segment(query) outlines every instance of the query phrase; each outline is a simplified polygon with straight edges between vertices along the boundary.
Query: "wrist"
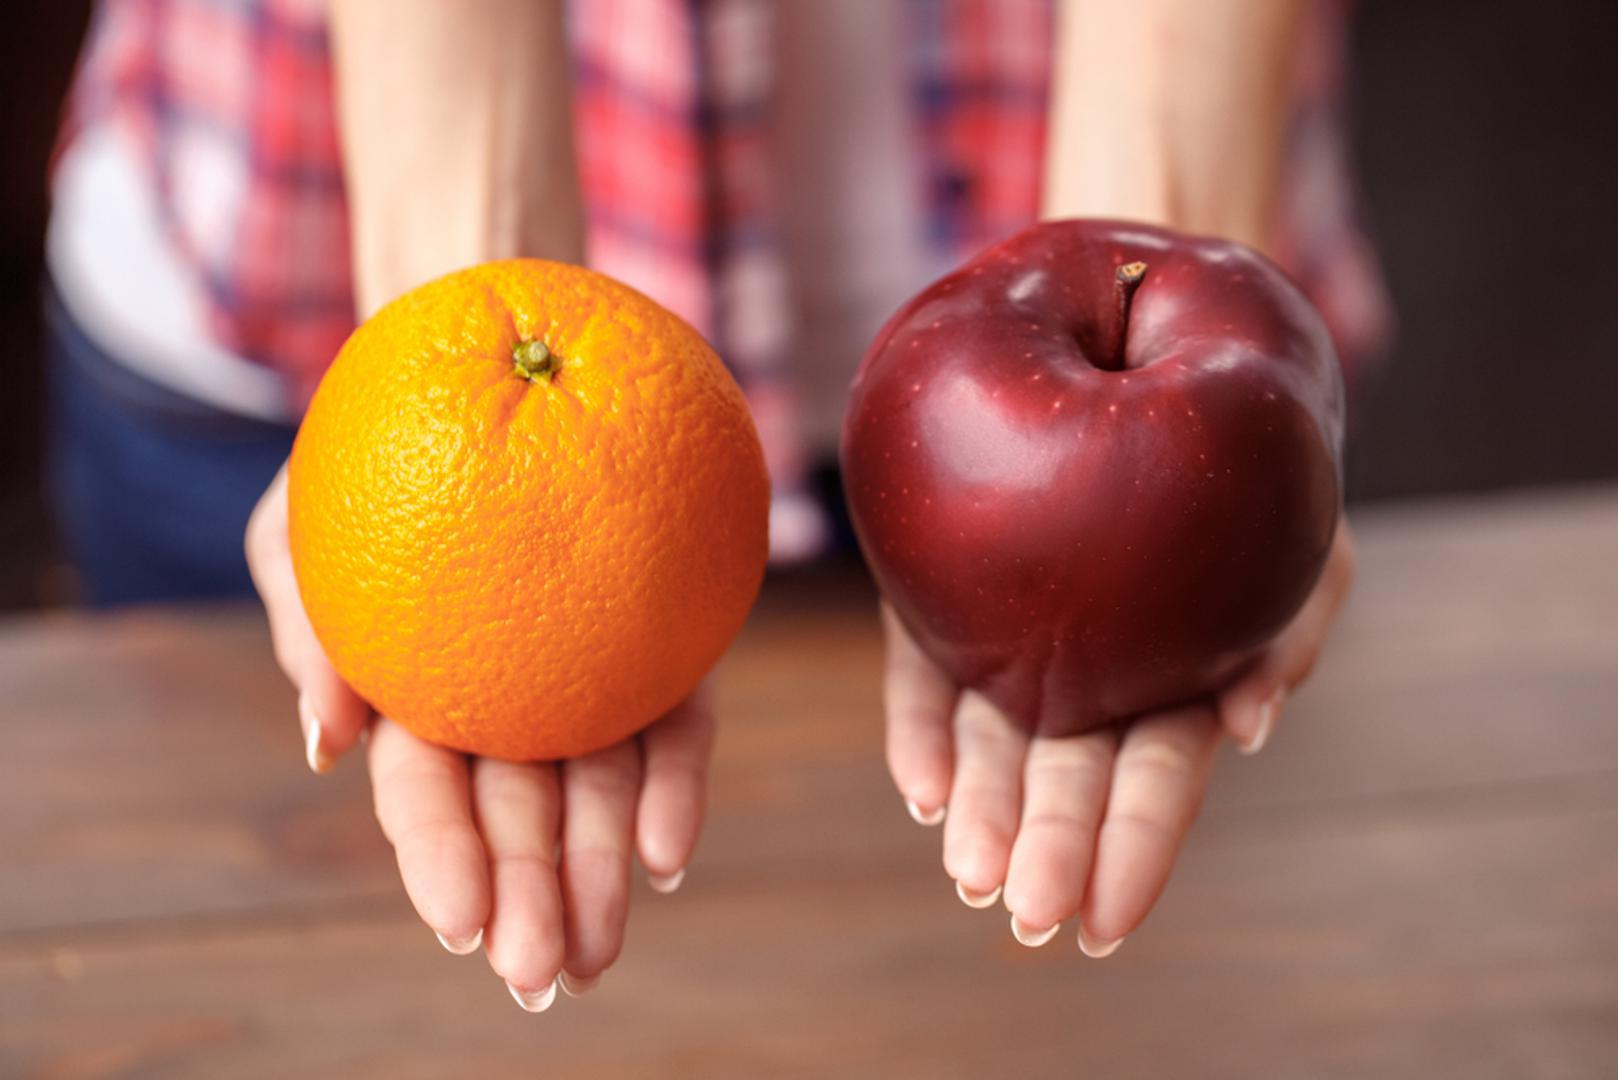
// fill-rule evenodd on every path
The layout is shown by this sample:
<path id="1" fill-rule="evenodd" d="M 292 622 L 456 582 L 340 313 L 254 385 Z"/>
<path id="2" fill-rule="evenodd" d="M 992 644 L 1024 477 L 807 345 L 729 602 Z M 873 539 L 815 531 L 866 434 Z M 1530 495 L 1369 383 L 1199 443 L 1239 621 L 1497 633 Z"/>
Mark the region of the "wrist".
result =
<path id="1" fill-rule="evenodd" d="M 1199 167 L 1194 155 L 1181 152 L 1185 140 L 1176 140 L 1164 129 L 1146 123 L 1128 133 L 1087 126 L 1084 145 L 1108 147 L 1104 153 L 1048 153 L 1040 206 L 1040 220 L 1082 217 L 1129 220 L 1238 241 L 1266 252 L 1273 241 L 1274 201 L 1271 185 L 1254 176 L 1212 177 Z"/>
<path id="2" fill-rule="evenodd" d="M 1299 3 L 1177 5 L 1151 0 L 1073 0 L 1058 6 L 1056 59 L 1052 75 L 1041 217 L 1048 218 L 1084 216 L 1136 220 L 1240 241 L 1263 250 L 1271 246 L 1282 147 L 1288 113 L 1291 63 Z"/>
<path id="3" fill-rule="evenodd" d="M 397 3 L 391 0 L 347 0 L 331 5 L 331 40 L 345 183 L 348 197 L 355 304 L 364 317 L 395 296 L 447 272 L 500 257 L 535 256 L 573 263 L 583 260 L 583 230 L 570 99 L 569 64 L 561 0 L 485 0 L 467 4 Z"/>
<path id="4" fill-rule="evenodd" d="M 503 258 L 532 257 L 577 264 L 584 262 L 584 229 L 577 191 L 557 194 L 543 212 L 513 201 L 477 210 L 472 199 L 444 200 L 441 205 L 462 205 L 461 214 L 434 213 L 426 202 L 353 214 L 353 281 L 356 312 L 364 319 L 393 298 L 443 274 L 484 262 Z"/>

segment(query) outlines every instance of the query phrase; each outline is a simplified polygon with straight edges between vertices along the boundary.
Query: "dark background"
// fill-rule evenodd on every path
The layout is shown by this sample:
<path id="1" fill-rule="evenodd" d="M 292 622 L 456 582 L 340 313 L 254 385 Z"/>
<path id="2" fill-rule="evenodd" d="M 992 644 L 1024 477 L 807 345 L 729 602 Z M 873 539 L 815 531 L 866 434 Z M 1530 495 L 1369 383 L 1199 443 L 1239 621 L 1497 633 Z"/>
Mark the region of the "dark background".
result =
<path id="1" fill-rule="evenodd" d="M 1389 365 L 1362 389 L 1349 461 L 1350 496 L 1364 499 L 1618 477 L 1618 191 L 1618 65 L 1618 5 L 1602 0 L 1563 0 L 1549 3 L 1377 0 L 1360 5 L 1356 29 L 1357 149 L 1373 226 L 1401 326 Z"/>
<path id="2" fill-rule="evenodd" d="M 1601 0 L 1441 2 L 1437 0 L 1369 0 L 1359 5 L 1355 34 L 1356 145 L 1372 231 L 1382 254 L 1400 325 L 1393 353 L 1358 389 L 1348 467 L 1350 497 L 1357 501 L 1618 478 L 1618 208 L 1614 204 L 1618 119 L 1618 5 Z M 0 349 L 8 360 L 0 378 L 0 610 L 50 602 L 61 594 L 39 487 L 42 382 L 38 359 L 38 292 L 46 202 L 46 164 L 62 97 L 89 6 L 87 0 L 17 0 L 7 5 L 0 45 L 0 322 Z"/>

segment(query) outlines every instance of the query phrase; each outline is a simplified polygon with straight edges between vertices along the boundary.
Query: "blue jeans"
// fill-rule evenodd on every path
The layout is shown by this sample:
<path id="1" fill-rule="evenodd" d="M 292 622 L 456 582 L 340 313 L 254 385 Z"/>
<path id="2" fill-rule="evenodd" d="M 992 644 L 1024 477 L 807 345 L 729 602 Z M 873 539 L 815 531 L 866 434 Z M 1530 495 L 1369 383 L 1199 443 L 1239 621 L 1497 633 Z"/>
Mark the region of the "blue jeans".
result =
<path id="1" fill-rule="evenodd" d="M 252 588 L 243 553 L 243 534 L 252 508 L 290 451 L 296 428 L 238 417 L 207 406 L 143 378 L 92 342 L 47 287 L 45 349 L 50 391 L 49 488 L 58 528 L 81 579 L 87 603 L 97 606 L 251 596 Z"/>

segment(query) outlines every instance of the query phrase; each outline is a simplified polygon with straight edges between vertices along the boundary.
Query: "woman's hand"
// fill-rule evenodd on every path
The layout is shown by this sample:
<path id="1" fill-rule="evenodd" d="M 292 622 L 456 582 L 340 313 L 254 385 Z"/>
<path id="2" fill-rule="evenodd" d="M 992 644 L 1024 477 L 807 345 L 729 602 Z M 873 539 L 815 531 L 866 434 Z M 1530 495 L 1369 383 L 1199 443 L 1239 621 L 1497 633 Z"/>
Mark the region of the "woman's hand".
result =
<path id="1" fill-rule="evenodd" d="M 1263 746 L 1273 729 L 1285 694 L 1308 675 L 1353 576 L 1352 544 L 1347 524 L 1340 525 L 1324 575 L 1298 616 L 1255 664 L 1211 702 L 1172 709 L 1100 731 L 1064 738 L 1029 737 L 979 696 L 960 691 L 918 648 L 891 613 L 885 613 L 888 642 L 888 751 L 891 773 L 919 822 L 945 821 L 944 862 L 965 901 L 985 907 L 1002 888 L 1019 940 L 1040 945 L 1064 919 L 1079 915 L 1081 949 L 1093 956 L 1106 955 L 1145 918 L 1163 888 L 1201 803 L 1222 729 L 1250 754 Z M 1295 61 L 1306 4 L 1298 0 L 1274 3 L 1075 0 L 1059 6 L 1040 217 L 1124 217 L 1268 248 L 1274 222 Z"/>
<path id="2" fill-rule="evenodd" d="M 625 933 L 632 854 L 637 852 L 656 890 L 669 893 L 679 886 L 701 827 L 714 720 L 702 690 L 638 736 L 586 756 L 558 763 L 514 763 L 464 755 L 421 740 L 386 718 L 373 721 L 369 707 L 335 673 L 318 644 L 299 598 L 288 545 L 286 476 L 284 467 L 258 505 L 249 524 L 246 543 L 249 566 L 268 613 L 277 661 L 299 691 L 299 713 L 309 766 L 324 773 L 370 730 L 369 757 L 376 815 L 395 850 L 404 887 L 419 915 L 451 953 L 468 954 L 483 944 L 490 964 L 526 1011 L 548 1009 L 558 985 L 575 996 L 589 989 L 618 956 Z"/>
<path id="3" fill-rule="evenodd" d="M 1346 522 L 1340 526 L 1326 570 L 1301 612 L 1258 662 L 1213 703 L 1194 704 L 1140 717 L 1125 725 L 1064 737 L 1033 736 L 972 690 L 963 692 L 925 655 L 890 609 L 883 610 L 888 652 L 886 677 L 887 751 L 891 774 L 913 817 L 925 826 L 944 822 L 943 863 L 964 903 L 987 908 L 1002 892 L 1019 942 L 1044 945 L 1067 918 L 1080 917 L 1079 946 L 1090 957 L 1107 956 L 1144 920 L 1160 894 L 1203 798 L 1223 725 L 1250 753 L 1260 748 L 1273 728 L 1282 695 L 1308 676 L 1353 576 L 1352 544 Z"/>

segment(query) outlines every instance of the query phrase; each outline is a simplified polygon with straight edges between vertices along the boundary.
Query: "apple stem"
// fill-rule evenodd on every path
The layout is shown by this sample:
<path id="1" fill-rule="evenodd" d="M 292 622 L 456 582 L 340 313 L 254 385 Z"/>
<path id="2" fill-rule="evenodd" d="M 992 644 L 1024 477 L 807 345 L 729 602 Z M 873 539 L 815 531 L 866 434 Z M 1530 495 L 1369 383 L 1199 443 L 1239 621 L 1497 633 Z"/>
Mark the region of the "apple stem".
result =
<path id="1" fill-rule="evenodd" d="M 1125 347 L 1130 313 L 1134 295 L 1146 275 L 1148 267 L 1144 261 L 1135 261 L 1118 266 L 1115 273 L 1116 305 L 1115 319 L 1108 335 L 1102 366 L 1105 370 L 1120 371 L 1125 369 Z"/>

